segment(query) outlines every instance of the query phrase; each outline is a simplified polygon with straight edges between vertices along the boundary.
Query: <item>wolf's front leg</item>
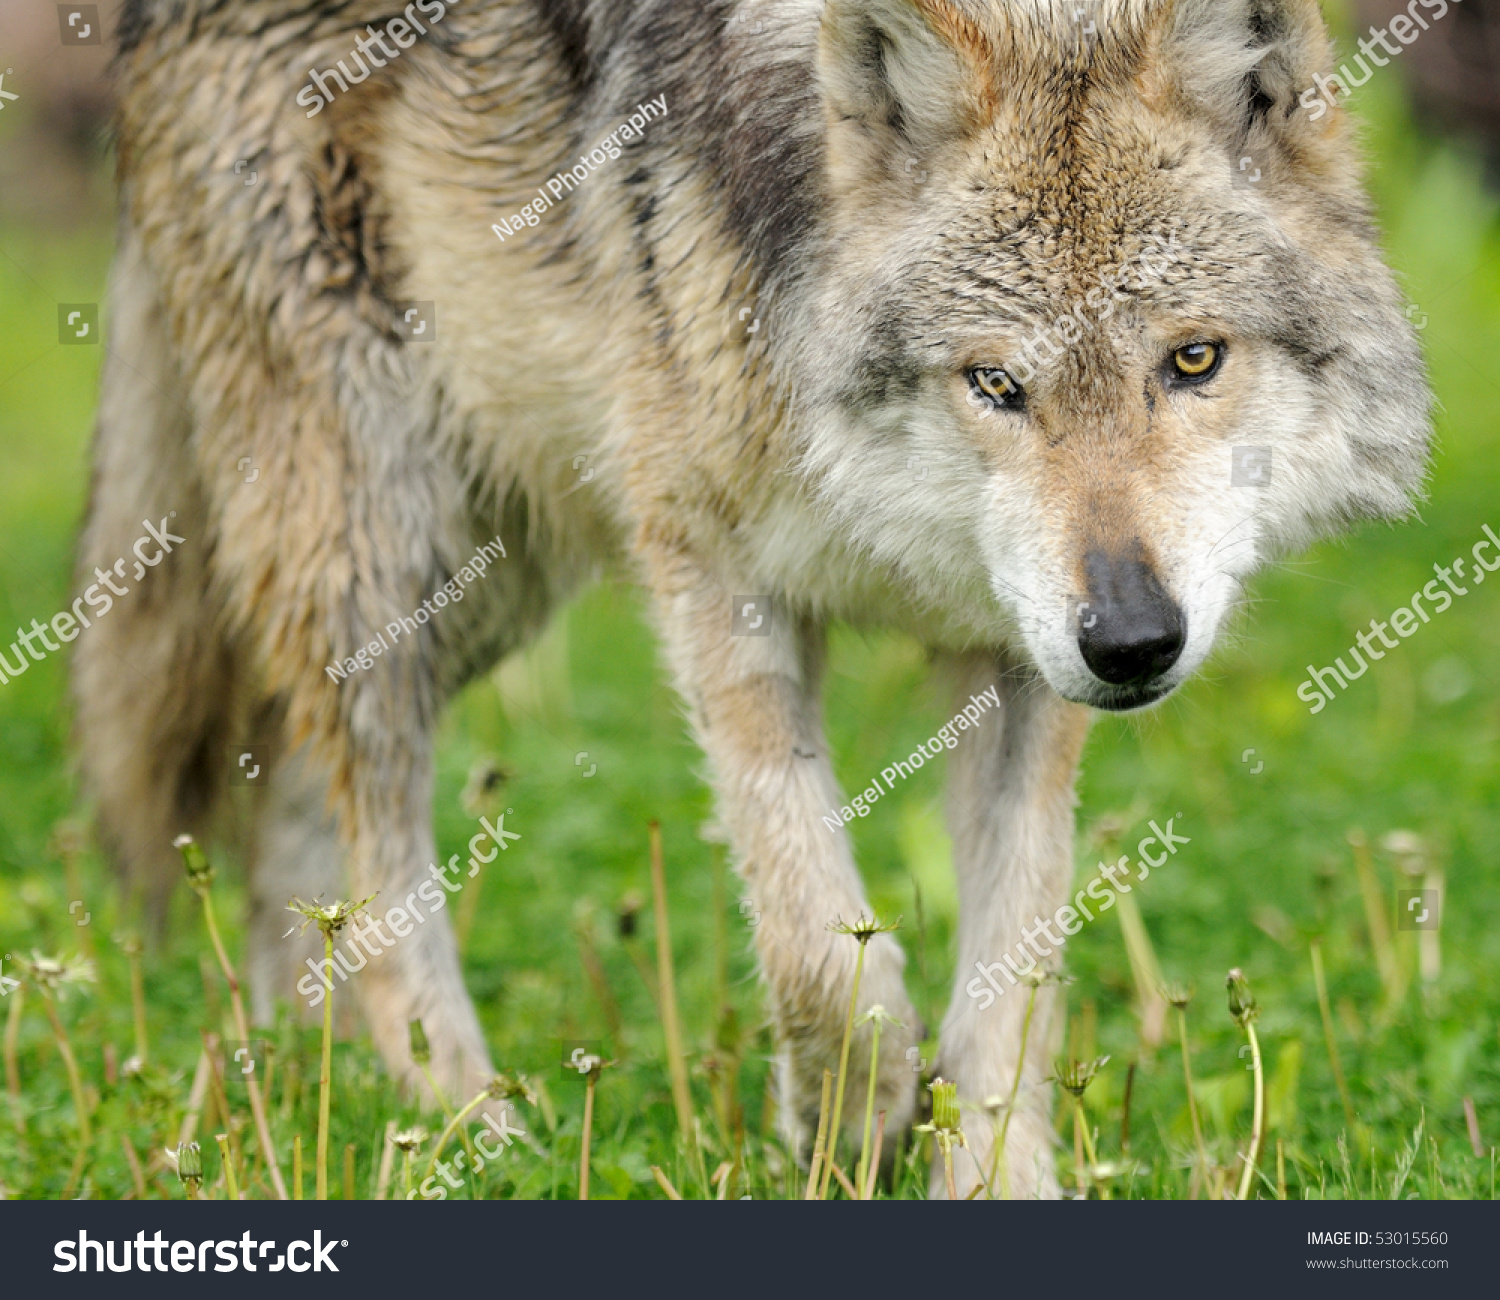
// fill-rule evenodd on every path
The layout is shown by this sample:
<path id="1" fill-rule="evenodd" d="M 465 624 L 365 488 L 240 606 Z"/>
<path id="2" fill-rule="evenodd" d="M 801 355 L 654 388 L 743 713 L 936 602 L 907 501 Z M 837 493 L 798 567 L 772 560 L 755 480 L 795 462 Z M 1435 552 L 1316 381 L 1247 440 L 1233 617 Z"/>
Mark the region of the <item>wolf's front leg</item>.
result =
<path id="1" fill-rule="evenodd" d="M 1074 776 L 1088 725 L 1087 709 L 1063 701 L 1030 669 L 1006 668 L 985 656 L 959 662 L 959 707 L 990 689 L 998 692 L 999 707 L 963 733 L 951 757 L 949 812 L 960 906 L 956 988 L 941 1031 L 938 1070 L 958 1085 L 965 1133 L 974 1158 L 960 1151 L 955 1160 L 957 1191 L 963 1197 L 994 1168 L 994 1125 L 986 1101 L 1008 1098 L 1014 1085 L 1031 985 L 1021 976 L 1031 968 L 1054 969 L 1060 959 L 1047 937 L 1055 909 L 1065 900 L 1072 871 Z M 1006 1185 L 1012 1197 L 1056 1196 L 1047 1078 L 1053 986 L 1038 988 L 1014 1113 L 1007 1131 L 1003 1176 L 993 1180 L 996 1197 Z M 941 1168 L 934 1168 L 933 1195 L 946 1195 Z"/>
<path id="2" fill-rule="evenodd" d="M 855 938 L 828 930 L 829 923 L 869 913 L 844 828 L 831 829 L 827 820 L 841 803 L 819 717 L 818 689 L 822 652 L 822 628 L 794 620 L 783 607 L 760 598 L 754 609 L 731 608 L 734 595 L 689 561 L 671 556 L 653 563 L 652 580 L 670 657 L 701 744 L 710 759 L 719 803 L 753 907 L 755 942 L 768 988 L 780 1050 L 782 1131 L 804 1156 L 817 1115 L 823 1069 L 836 1070 L 858 950 Z M 904 954 L 889 934 L 868 942 L 857 1010 L 880 1004 L 905 1027 L 884 1031 L 877 1099 L 892 1133 L 911 1120 L 916 1079 L 905 1059 L 905 1049 L 921 1038 L 921 1027 L 902 984 Z M 836 1162 L 852 1176 L 868 1075 L 870 1039 L 867 1025 L 855 1034 L 845 1095 L 845 1126 Z"/>

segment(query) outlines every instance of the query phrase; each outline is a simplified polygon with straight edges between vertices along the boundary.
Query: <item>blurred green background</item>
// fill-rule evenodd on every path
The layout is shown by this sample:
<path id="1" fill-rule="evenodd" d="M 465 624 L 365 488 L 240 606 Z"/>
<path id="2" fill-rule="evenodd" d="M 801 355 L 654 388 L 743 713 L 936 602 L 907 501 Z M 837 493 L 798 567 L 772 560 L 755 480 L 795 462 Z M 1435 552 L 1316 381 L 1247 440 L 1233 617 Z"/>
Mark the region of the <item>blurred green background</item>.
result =
<path id="1" fill-rule="evenodd" d="M 1295 695 L 1308 664 L 1329 664 L 1374 617 L 1384 617 L 1500 519 L 1500 224 L 1480 151 L 1417 128 L 1400 69 L 1363 87 L 1356 99 L 1388 254 L 1415 306 L 1440 403 L 1429 501 L 1408 525 L 1365 530 L 1268 573 L 1208 672 L 1147 717 L 1096 721 L 1081 780 L 1079 883 L 1093 873 L 1101 817 L 1133 846 L 1148 818 L 1175 815 L 1193 843 L 1135 893 L 1162 973 L 1200 990 L 1190 1012 L 1207 1128 L 1224 1163 L 1248 1130 L 1249 1080 L 1222 993 L 1225 971 L 1242 966 L 1258 994 L 1273 1097 L 1272 1140 L 1283 1140 L 1292 1195 L 1388 1194 L 1416 1124 L 1425 1117 L 1423 1148 L 1402 1193 L 1493 1195 L 1493 1146 L 1500 1137 L 1500 676 L 1500 583 L 1475 588 L 1314 718 Z M 548 1155 L 524 1154 L 472 1194 L 572 1194 L 581 1096 L 556 1070 L 556 1040 L 609 1036 L 608 1014 L 581 958 L 581 931 L 621 1009 L 620 1066 L 600 1085 L 595 1195 L 655 1195 L 649 1162 L 690 1175 L 675 1147 L 657 1016 L 629 946 L 650 956 L 649 906 L 637 940 L 622 939 L 614 913 L 631 891 L 648 896 L 646 823 L 663 823 L 680 988 L 698 1108 L 710 1116 L 710 1081 L 732 1070 L 751 1134 L 761 1129 L 769 1040 L 734 881 L 715 869 L 710 799 L 635 592 L 605 584 L 575 603 L 539 644 L 463 694 L 443 724 L 436 802 L 440 851 L 458 852 L 471 830 L 459 796 L 474 766 L 489 757 L 508 773 L 502 796 L 524 838 L 484 879 L 465 963 L 497 1064 L 549 1080 L 558 1128 L 534 1116 Z M 70 557 L 87 490 L 87 453 L 101 348 L 58 344 L 57 303 L 101 301 L 112 240 L 103 149 L 95 147 L 40 207 L 0 197 L 0 630 L 46 618 L 71 602 Z M 185 890 L 177 897 L 169 943 L 145 960 L 150 1033 L 162 1097 L 152 1100 L 105 1064 L 131 1050 L 129 983 L 117 939 L 131 924 L 92 845 L 74 866 L 102 979 L 63 1007 L 101 1113 L 145 1152 L 161 1146 L 212 1015 L 200 973 L 202 924 Z M 0 689 L 0 952 L 72 952 L 81 940 L 55 830 L 67 818 L 87 825 L 70 766 L 64 654 Z M 1132 1195 L 1182 1193 L 1191 1138 L 1174 1036 L 1148 1041 L 1117 911 L 1069 943 L 1066 1036 L 1046 1050 L 1113 1056 L 1089 1097 L 1107 1152 L 1116 1153 L 1126 1064 L 1136 1060 Z M 952 980 L 955 897 L 941 817 L 942 763 L 929 764 L 852 828 L 872 899 L 881 912 L 901 916 L 917 1007 L 936 1027 Z M 947 712 L 913 643 L 836 634 L 826 712 L 840 777 L 851 790 L 933 733 Z M 0 1187 L 13 1195 L 58 1195 L 71 1165 L 72 1106 L 46 1020 L 32 1004 L 17 1027 L 27 1135 L 0 1121 Z M 1437 978 L 1422 979 L 1414 934 L 1392 935 L 1393 988 L 1382 979 L 1372 941 L 1371 905 L 1396 929 L 1396 891 L 1410 884 L 1380 839 L 1402 828 L 1423 837 L 1444 889 Z M 335 1151 L 355 1143 L 363 1195 L 384 1121 L 414 1116 L 379 1074 L 366 1042 L 339 1046 Z M 1348 1132 L 1326 1045 L 1308 951 L 1315 940 L 1325 954 L 1332 1025 L 1358 1123 Z M 122 1196 L 132 1183 L 118 1144 L 98 1143 L 84 1191 Z M 316 1081 L 316 1042 L 284 1022 L 275 1032 L 291 1074 Z M 32 150 L 24 100 L 0 110 L 0 153 Z M 278 1097 L 278 1122 L 311 1138 L 311 1088 Z M 222 851 L 226 914 L 237 954 L 240 907 L 232 844 Z M 1372 845 L 1367 902 L 1347 836 L 1357 827 Z M 766 1149 L 751 1161 L 768 1188 L 785 1167 Z M 1473 1153 L 1464 1098 L 1471 1098 L 1486 1155 Z M 148 1170 L 156 1193 L 169 1188 L 158 1161 Z"/>

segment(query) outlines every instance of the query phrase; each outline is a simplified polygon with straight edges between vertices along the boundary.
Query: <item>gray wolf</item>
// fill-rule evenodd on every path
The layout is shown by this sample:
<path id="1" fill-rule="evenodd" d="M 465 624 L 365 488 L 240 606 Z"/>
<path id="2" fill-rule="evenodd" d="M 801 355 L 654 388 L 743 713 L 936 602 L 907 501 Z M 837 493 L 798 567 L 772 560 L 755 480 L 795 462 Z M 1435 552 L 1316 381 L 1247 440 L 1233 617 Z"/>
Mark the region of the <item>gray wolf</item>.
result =
<path id="1" fill-rule="evenodd" d="M 288 895 L 404 898 L 436 858 L 430 819 L 434 729 L 446 698 L 531 637 L 576 588 L 609 565 L 643 582 L 755 910 L 755 939 L 780 1047 L 781 1116 L 800 1144 L 840 1039 L 855 945 L 825 927 L 867 909 L 847 836 L 819 820 L 842 803 L 820 722 L 819 682 L 829 621 L 903 628 L 930 649 L 961 701 L 994 690 L 1001 703 L 947 755 L 961 912 L 957 970 L 994 960 L 1066 899 L 1072 866 L 1073 784 L 1091 709 L 1139 710 L 1169 695 L 1202 664 L 1258 566 L 1356 520 L 1402 517 L 1425 472 L 1430 399 L 1419 351 L 1380 249 L 1343 110 L 1312 120 L 1296 96 L 1332 67 L 1329 37 L 1313 0 L 468 0 L 311 117 L 297 99 L 308 78 L 395 22 L 390 0 L 131 0 L 119 30 L 119 244 L 81 573 L 108 562 L 170 510 L 185 542 L 132 601 L 77 641 L 74 675 L 81 760 L 112 852 L 144 889 L 165 890 L 175 834 L 211 832 L 231 744 L 255 737 L 274 767 L 251 833 L 251 980 L 259 1013 L 290 991 L 307 954 L 281 938 Z M 405 1022 L 423 1018 L 442 1080 L 466 1091 L 491 1069 L 444 914 L 371 962 L 358 981 L 374 1038 L 392 1071 L 413 1084 Z M 956 986 L 935 1064 L 971 1107 L 1008 1092 L 1017 1062 L 1022 998 L 980 1012 Z M 883 1038 L 878 1103 L 897 1127 L 912 1118 L 917 1083 L 904 1055 L 922 1029 L 902 985 L 902 950 L 888 934 L 869 944 L 862 992 L 908 1026 Z M 326 674 L 448 581 L 476 543 L 499 534 L 508 554 L 457 606 L 343 681 Z M 1031 1053 L 1006 1157 L 1015 1193 L 1054 1195 L 1045 1064 Z M 492 230 L 647 101 L 666 112 L 517 235 Z M 958 1175 L 965 1193 L 990 1155 L 982 1121 Z"/>

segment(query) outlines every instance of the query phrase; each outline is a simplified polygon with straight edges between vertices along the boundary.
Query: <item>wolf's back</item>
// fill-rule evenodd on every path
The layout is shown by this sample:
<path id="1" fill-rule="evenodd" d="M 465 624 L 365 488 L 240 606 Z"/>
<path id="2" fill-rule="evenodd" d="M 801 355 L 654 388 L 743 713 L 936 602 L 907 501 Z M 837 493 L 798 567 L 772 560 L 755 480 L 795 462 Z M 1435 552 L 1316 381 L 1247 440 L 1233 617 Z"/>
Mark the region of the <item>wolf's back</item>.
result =
<path id="1" fill-rule="evenodd" d="M 247 17 L 252 26 L 299 17 L 306 19 L 310 27 L 325 18 L 338 17 L 351 25 L 387 16 L 398 6 L 376 0 L 126 0 L 121 7 L 116 39 L 118 49 L 127 52 L 155 34 L 174 26 L 184 25 L 198 34 L 238 25 Z"/>

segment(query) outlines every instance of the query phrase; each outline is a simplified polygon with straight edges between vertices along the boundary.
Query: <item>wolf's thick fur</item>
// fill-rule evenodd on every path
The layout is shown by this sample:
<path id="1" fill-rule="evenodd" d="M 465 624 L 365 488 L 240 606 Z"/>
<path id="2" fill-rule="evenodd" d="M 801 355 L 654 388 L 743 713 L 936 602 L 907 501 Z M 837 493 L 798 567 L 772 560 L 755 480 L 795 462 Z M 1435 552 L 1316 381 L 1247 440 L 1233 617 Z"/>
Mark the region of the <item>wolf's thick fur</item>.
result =
<path id="1" fill-rule="evenodd" d="M 279 938 L 288 893 L 405 897 L 435 859 L 429 812 L 434 727 L 445 698 L 541 627 L 550 610 L 603 564 L 625 560 L 646 585 L 761 923 L 755 933 L 783 1053 L 783 1117 L 800 1138 L 839 1041 L 855 946 L 824 927 L 865 907 L 847 838 L 819 822 L 839 797 L 818 715 L 823 629 L 832 618 L 905 627 L 948 662 L 959 698 L 995 685 L 1001 709 L 952 751 L 951 815 L 962 910 L 955 989 L 936 1065 L 970 1104 L 1010 1091 L 1023 998 L 978 1013 L 961 984 L 1062 901 L 1070 881 L 1074 773 L 1092 706 L 1132 708 L 1174 687 L 1203 662 L 1246 577 L 1269 557 L 1358 518 L 1402 515 L 1426 461 L 1428 389 L 1399 291 L 1382 263 L 1341 110 L 1313 123 L 1296 98 L 1331 61 L 1316 0 L 458 0 L 414 45 L 309 118 L 293 97 L 399 9 L 373 0 L 132 0 L 120 32 L 120 246 L 82 573 L 124 554 L 143 520 L 168 515 L 186 540 L 135 597 L 78 640 L 75 675 L 82 758 L 117 856 L 143 882 L 169 881 L 171 836 L 208 825 L 231 743 L 259 740 L 276 762 L 254 837 L 252 971 L 257 1008 L 292 992 L 304 951 Z M 421 1015 L 445 1079 L 466 1092 L 490 1065 L 442 917 L 373 961 L 360 980 L 374 1036 L 394 1072 L 409 1078 L 406 1020 Z M 1180 609 L 1185 643 L 1148 694 L 1091 673 L 1066 610 L 1122 563 Z M 871 942 L 862 991 L 908 1026 L 885 1036 L 879 1105 L 905 1124 L 916 1099 L 905 1051 L 919 1031 L 894 940 Z M 461 603 L 343 682 L 323 672 L 415 608 L 498 530 L 510 554 Z M 645 102 L 663 96 L 667 112 L 531 226 L 501 242 L 491 230 Z M 1013 1191 L 1054 1193 L 1042 1051 L 1031 1052 L 1008 1145 Z M 1036 360 L 1022 411 L 977 401 L 971 371 L 1006 366 L 1043 329 L 1064 341 Z M 1223 344 L 1222 371 L 1198 389 L 1171 379 L 1172 351 L 1200 340 Z M 771 635 L 730 636 L 732 596 L 770 596 Z M 436 302 L 436 343 L 401 342 L 402 304 Z M 1166 242 L 1169 262 L 1108 301 L 1096 291 Z M 1271 448 L 1269 484 L 1232 482 L 1235 447 Z M 987 1167 L 988 1123 L 967 1130 Z M 961 1192 L 979 1166 L 960 1158 Z"/>

